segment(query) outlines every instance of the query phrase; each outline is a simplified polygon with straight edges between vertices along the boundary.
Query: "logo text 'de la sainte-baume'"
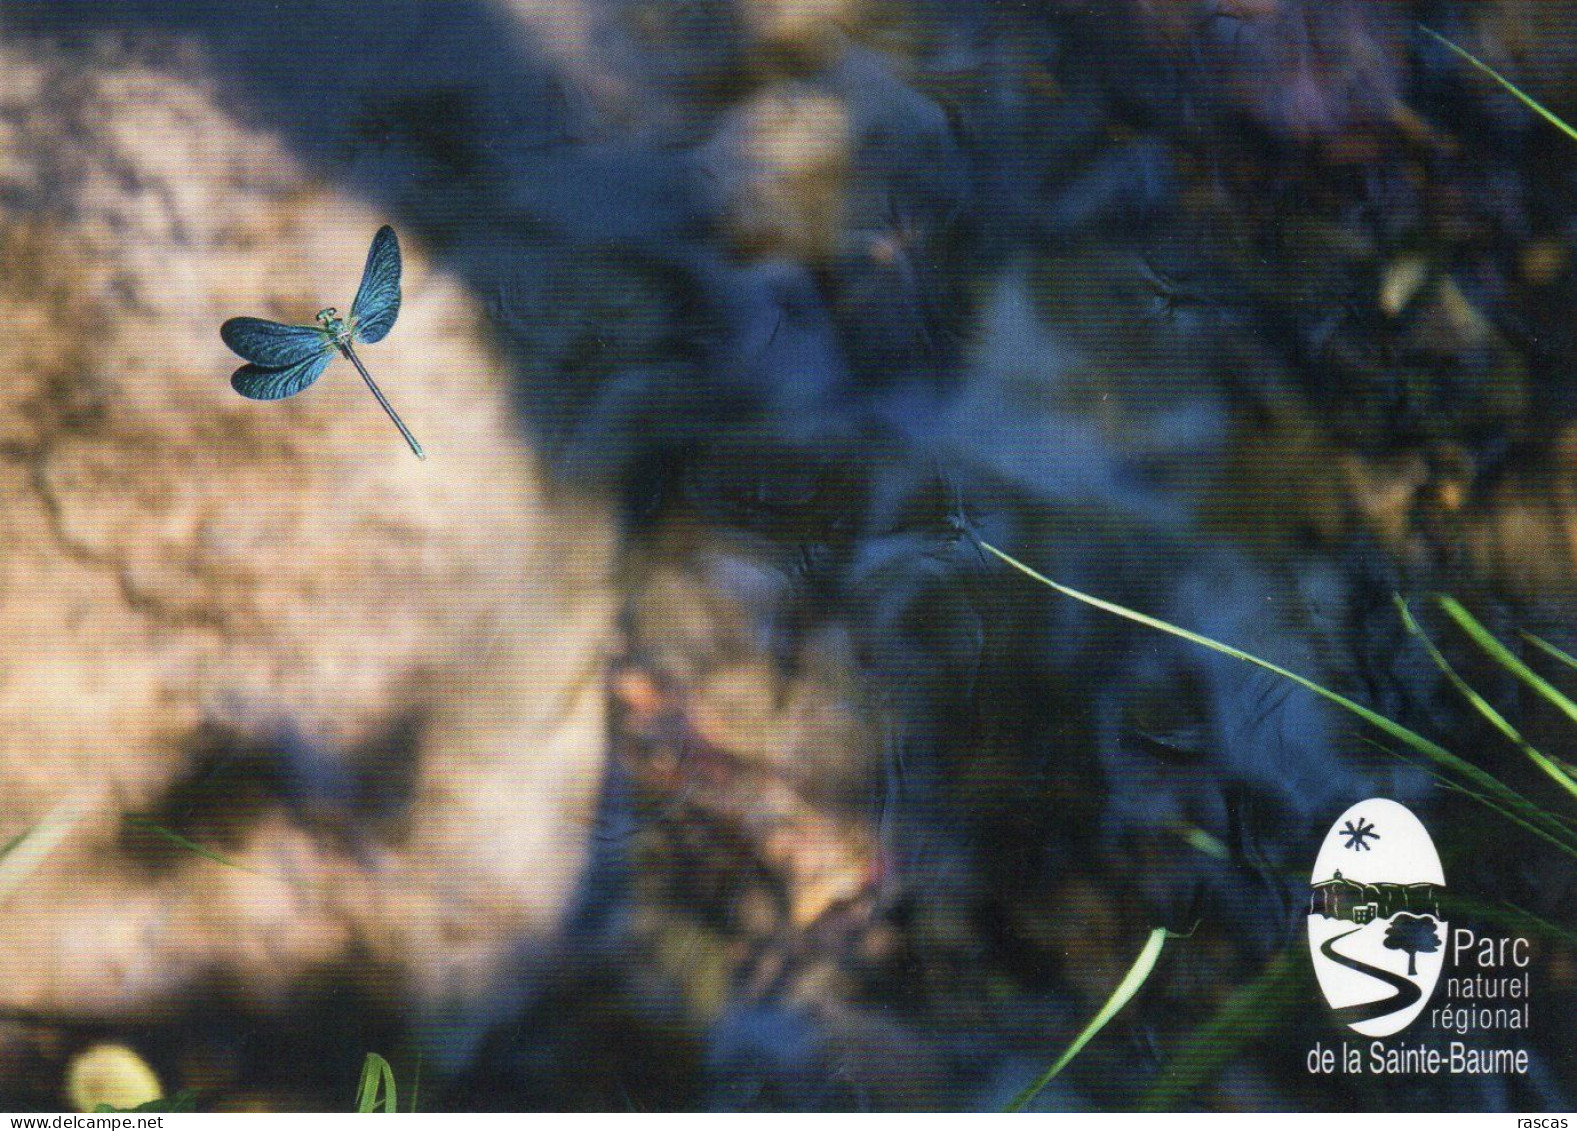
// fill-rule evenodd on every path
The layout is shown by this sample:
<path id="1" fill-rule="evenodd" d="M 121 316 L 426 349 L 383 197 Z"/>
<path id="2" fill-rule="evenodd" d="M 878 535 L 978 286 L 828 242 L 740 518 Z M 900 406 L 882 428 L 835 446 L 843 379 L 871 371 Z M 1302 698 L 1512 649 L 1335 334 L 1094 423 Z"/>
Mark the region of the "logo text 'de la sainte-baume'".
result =
<path id="1" fill-rule="evenodd" d="M 1402 804 L 1375 797 L 1350 807 L 1336 819 L 1323 841 L 1312 873 L 1308 910 L 1309 949 L 1319 986 L 1337 1021 L 1370 1041 L 1317 1042 L 1308 1052 L 1308 1069 L 1316 1073 L 1526 1073 L 1529 1059 L 1525 1048 L 1495 1046 L 1491 1037 L 1504 1030 L 1527 1030 L 1529 1019 L 1528 939 L 1484 936 L 1468 926 L 1452 927 L 1441 911 L 1447 887 L 1434 841 L 1417 817 Z M 1442 1003 L 1430 1004 L 1449 960 L 1451 969 Z M 1424 1022 L 1405 1040 L 1387 1040 L 1422 1018 Z"/>

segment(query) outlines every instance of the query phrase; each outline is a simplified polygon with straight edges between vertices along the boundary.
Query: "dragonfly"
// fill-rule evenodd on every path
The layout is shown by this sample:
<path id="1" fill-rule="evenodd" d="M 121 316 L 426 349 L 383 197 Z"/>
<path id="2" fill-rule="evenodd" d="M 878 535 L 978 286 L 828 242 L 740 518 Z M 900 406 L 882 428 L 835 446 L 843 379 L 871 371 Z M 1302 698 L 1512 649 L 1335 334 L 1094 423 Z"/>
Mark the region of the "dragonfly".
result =
<path id="1" fill-rule="evenodd" d="M 342 318 L 334 306 L 318 311 L 315 325 L 291 325 L 253 317 L 238 317 L 227 320 L 220 328 L 221 338 L 232 351 L 247 361 L 231 378 L 232 387 L 245 398 L 267 401 L 280 400 L 304 391 L 320 377 L 337 353 L 351 362 L 419 460 L 425 458 L 424 450 L 373 379 L 354 349 L 354 343 L 374 344 L 382 340 L 392 328 L 400 309 L 401 256 L 395 230 L 385 224 L 375 234 L 348 318 Z"/>

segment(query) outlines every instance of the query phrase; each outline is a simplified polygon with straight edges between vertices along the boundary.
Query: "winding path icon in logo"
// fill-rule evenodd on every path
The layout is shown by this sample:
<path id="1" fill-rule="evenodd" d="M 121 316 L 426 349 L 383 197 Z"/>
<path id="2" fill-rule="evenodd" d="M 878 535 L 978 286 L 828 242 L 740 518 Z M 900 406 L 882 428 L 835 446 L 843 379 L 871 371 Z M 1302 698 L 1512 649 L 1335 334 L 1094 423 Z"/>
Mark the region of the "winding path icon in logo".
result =
<path id="1" fill-rule="evenodd" d="M 1354 805 L 1339 816 L 1325 836 L 1312 873 L 1308 920 L 1310 951 L 1319 985 L 1338 1020 L 1364 1036 L 1385 1037 L 1404 1029 L 1422 1012 L 1438 981 L 1443 965 L 1448 926 L 1439 913 L 1445 882 L 1438 854 L 1426 829 L 1406 807 L 1389 799 L 1373 798 Z"/>

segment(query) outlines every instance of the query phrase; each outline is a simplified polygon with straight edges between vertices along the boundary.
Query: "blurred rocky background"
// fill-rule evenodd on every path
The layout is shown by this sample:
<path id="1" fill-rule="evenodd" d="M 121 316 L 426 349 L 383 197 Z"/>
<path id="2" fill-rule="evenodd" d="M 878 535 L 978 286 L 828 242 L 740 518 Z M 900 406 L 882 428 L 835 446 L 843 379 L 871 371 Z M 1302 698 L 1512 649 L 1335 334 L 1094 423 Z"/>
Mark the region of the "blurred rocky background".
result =
<path id="1" fill-rule="evenodd" d="M 1070 603 L 988 559 L 978 535 L 1064 582 L 1216 636 L 1320 679 L 1522 781 L 1527 763 L 1456 700 L 1396 616 L 1391 594 L 1454 591 L 1507 636 L 1525 627 L 1570 650 L 1577 541 L 1577 340 L 1571 329 L 1577 148 L 1415 27 L 1422 20 L 1577 117 L 1577 6 L 1560 0 L 1047 0 L 1035 5 L 884 0 L 474 0 L 311 3 L 22 0 L 0 16 L 0 842 L 35 829 L 0 881 L 0 1108 L 60 1108 L 121 1053 L 218 1109 L 348 1107 L 365 1052 L 387 1055 L 428 1108 L 1001 1108 L 1094 1014 L 1155 925 L 1183 932 L 1142 994 L 1038 1101 L 1047 1107 L 1550 1109 L 1573 1102 L 1577 968 L 1569 941 L 1541 934 L 1526 1077 L 1310 1078 L 1303 1053 L 1337 1033 L 1308 977 L 1302 934 L 1308 867 L 1332 817 L 1380 792 L 1414 806 L 1439 840 L 1449 885 L 1569 926 L 1577 869 L 1266 674 Z M 366 359 L 432 457 L 419 465 L 343 366 L 297 400 L 261 405 L 235 397 L 217 325 L 236 313 L 299 321 L 349 297 L 379 223 L 394 223 L 407 253 L 402 318 Z M 1525 730 L 1569 752 L 1572 739 L 1508 687 L 1474 671 Z"/>

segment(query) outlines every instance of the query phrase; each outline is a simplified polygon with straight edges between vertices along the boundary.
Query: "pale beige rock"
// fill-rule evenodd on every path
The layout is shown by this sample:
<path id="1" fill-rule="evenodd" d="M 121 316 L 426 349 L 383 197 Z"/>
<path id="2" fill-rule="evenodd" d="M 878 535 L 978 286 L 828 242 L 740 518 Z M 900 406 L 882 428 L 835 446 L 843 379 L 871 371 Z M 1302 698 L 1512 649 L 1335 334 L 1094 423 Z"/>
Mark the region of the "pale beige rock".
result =
<path id="1" fill-rule="evenodd" d="M 729 236 L 742 251 L 757 255 L 784 255 L 806 260 L 821 260 L 832 254 L 841 235 L 853 138 L 849 112 L 842 99 L 801 84 L 779 83 L 737 108 L 713 144 L 718 151 L 715 167 L 729 172 L 724 188 Z"/>
<path id="2" fill-rule="evenodd" d="M 122 59 L 53 55 L 37 46 L 0 49 L 0 179 L 9 200 L 0 217 L 0 527 L 0 838 L 9 838 L 74 794 L 92 802 L 78 826 L 11 895 L 0 921 L 0 1005 L 85 1015 L 136 1011 L 203 975 L 227 973 L 259 995 L 282 991 L 302 969 L 358 951 L 404 972 L 417 1002 L 461 1002 L 486 990 L 515 946 L 553 931 L 580 871 L 604 753 L 600 671 L 611 633 L 611 525 L 604 502 L 549 487 L 511 414 L 507 363 L 490 345 L 479 303 L 402 230 L 407 282 L 398 326 L 364 358 L 431 457 L 418 463 L 345 362 L 300 397 L 269 405 L 242 400 L 227 383 L 238 361 L 219 342 L 219 323 L 239 313 L 306 322 L 325 304 L 348 308 L 373 231 L 390 217 L 314 181 L 277 139 L 228 118 L 206 84 Z M 415 790 L 401 835 L 333 846 L 279 808 L 251 824 L 232 856 L 259 876 L 178 852 L 173 869 L 154 872 L 128 858 L 119 815 L 153 806 L 184 773 L 199 726 L 268 742 L 285 732 L 339 760 L 407 724 Z"/>
<path id="3" fill-rule="evenodd" d="M 786 53 L 809 62 L 826 62 L 866 17 L 870 5 L 862 0 L 747 0 L 739 5 L 740 18 L 752 41 L 760 47 Z"/>

